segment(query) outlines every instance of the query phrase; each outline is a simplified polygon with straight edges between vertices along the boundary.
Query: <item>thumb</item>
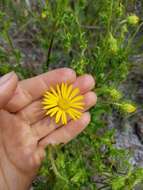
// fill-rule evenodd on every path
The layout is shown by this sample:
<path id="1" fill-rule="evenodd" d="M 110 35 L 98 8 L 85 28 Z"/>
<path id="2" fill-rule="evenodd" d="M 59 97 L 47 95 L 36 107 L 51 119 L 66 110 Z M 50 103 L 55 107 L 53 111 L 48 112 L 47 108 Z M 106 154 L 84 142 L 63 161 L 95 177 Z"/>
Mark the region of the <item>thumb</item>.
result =
<path id="1" fill-rule="evenodd" d="M 0 109 L 4 107 L 6 105 L 13 95 L 13 94 L 16 89 L 18 81 L 17 75 L 13 72 L 11 72 L 7 74 L 0 78 Z"/>

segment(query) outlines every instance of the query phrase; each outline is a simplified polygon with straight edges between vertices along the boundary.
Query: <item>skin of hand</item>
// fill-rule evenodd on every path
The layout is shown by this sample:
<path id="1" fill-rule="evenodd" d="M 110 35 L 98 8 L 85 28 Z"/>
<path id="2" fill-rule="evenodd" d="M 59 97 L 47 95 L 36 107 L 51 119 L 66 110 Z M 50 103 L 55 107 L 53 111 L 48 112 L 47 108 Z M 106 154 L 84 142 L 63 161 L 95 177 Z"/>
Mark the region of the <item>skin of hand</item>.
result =
<path id="1" fill-rule="evenodd" d="M 64 68 L 60 69 L 57 69 L 35 77 L 21 81 L 18 81 L 16 74 L 12 72 L 0 78 L 0 190 L 28 190 L 45 156 L 45 147 L 50 144 L 67 143 L 78 135 L 87 126 L 90 121 L 90 114 L 86 111 L 91 107 L 95 105 L 96 101 L 96 97 L 95 93 L 91 91 L 95 84 L 95 82 L 91 75 L 85 75 L 77 77 L 75 73 L 72 69 Z M 79 120 L 73 121 L 72 120 L 68 122 L 67 126 L 63 126 L 60 124 L 55 124 L 55 121 L 44 115 L 44 111 L 41 105 L 41 99 L 43 94 L 49 87 L 61 82 L 65 82 L 72 83 L 74 87 L 78 87 L 81 93 L 84 96 L 85 108 L 84 112 Z"/>

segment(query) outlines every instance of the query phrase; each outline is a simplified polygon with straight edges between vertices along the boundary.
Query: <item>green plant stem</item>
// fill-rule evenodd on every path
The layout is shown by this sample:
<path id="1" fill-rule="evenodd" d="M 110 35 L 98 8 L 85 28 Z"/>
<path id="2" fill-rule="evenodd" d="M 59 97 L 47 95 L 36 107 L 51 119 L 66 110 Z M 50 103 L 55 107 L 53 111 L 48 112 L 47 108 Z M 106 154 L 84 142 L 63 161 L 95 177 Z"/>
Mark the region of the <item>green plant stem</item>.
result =
<path id="1" fill-rule="evenodd" d="M 51 162 L 52 168 L 55 175 L 60 179 L 66 182 L 67 184 L 67 180 L 62 176 L 61 175 L 58 171 L 56 166 L 55 161 L 53 157 L 53 150 L 52 152 L 53 147 L 51 146 L 49 146 L 48 149 L 49 158 Z"/>
<path id="2" fill-rule="evenodd" d="M 54 40 L 55 34 L 57 30 L 57 18 L 56 21 L 53 23 L 52 34 L 49 46 L 47 55 L 46 66 L 48 67 L 50 63 L 50 58 L 52 50 Z"/>
<path id="3" fill-rule="evenodd" d="M 54 33 L 53 33 L 51 38 L 50 43 L 48 50 L 46 63 L 47 69 L 49 66 L 50 62 L 50 58 L 52 50 L 52 48 L 54 40 Z"/>
<path id="4" fill-rule="evenodd" d="M 13 54 L 16 59 L 16 62 L 18 66 L 21 66 L 18 59 L 17 60 L 17 56 L 15 54 L 15 48 L 12 40 L 7 30 L 6 33 L 6 34 L 8 42 L 11 48 Z"/>
<path id="5" fill-rule="evenodd" d="M 113 0 L 111 0 L 110 7 L 109 19 L 108 20 L 107 33 L 109 34 L 111 30 L 111 24 L 112 16 L 113 4 Z"/>
<path id="6" fill-rule="evenodd" d="M 6 33 L 7 39 L 12 50 L 14 53 L 15 48 L 13 44 L 13 42 L 7 30 Z"/>
<path id="7" fill-rule="evenodd" d="M 133 41 L 140 29 L 143 25 L 143 21 L 138 27 L 133 35 L 128 42 L 126 49 L 127 52 L 129 50 L 131 45 Z"/>

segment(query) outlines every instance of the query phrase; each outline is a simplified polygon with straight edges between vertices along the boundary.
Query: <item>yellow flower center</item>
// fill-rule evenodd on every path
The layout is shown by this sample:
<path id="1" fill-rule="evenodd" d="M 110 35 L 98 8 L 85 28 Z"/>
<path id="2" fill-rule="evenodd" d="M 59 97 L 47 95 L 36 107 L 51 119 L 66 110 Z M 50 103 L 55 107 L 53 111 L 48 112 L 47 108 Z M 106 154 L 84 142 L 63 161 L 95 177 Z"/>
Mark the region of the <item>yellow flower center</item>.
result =
<path id="1" fill-rule="evenodd" d="M 66 110 L 70 108 L 69 102 L 65 99 L 61 98 L 60 98 L 58 102 L 58 106 L 63 110 Z"/>

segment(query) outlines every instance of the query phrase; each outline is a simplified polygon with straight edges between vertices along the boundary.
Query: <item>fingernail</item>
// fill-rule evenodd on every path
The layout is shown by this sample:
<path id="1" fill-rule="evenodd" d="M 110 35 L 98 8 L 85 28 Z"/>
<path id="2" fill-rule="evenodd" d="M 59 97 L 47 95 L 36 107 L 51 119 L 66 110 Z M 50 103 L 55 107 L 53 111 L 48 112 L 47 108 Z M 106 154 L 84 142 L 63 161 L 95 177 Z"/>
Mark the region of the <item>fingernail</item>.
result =
<path id="1" fill-rule="evenodd" d="M 0 77 L 0 85 L 4 84 L 6 82 L 13 76 L 14 72 L 13 71 L 9 73 L 4 75 L 5 76 Z"/>

